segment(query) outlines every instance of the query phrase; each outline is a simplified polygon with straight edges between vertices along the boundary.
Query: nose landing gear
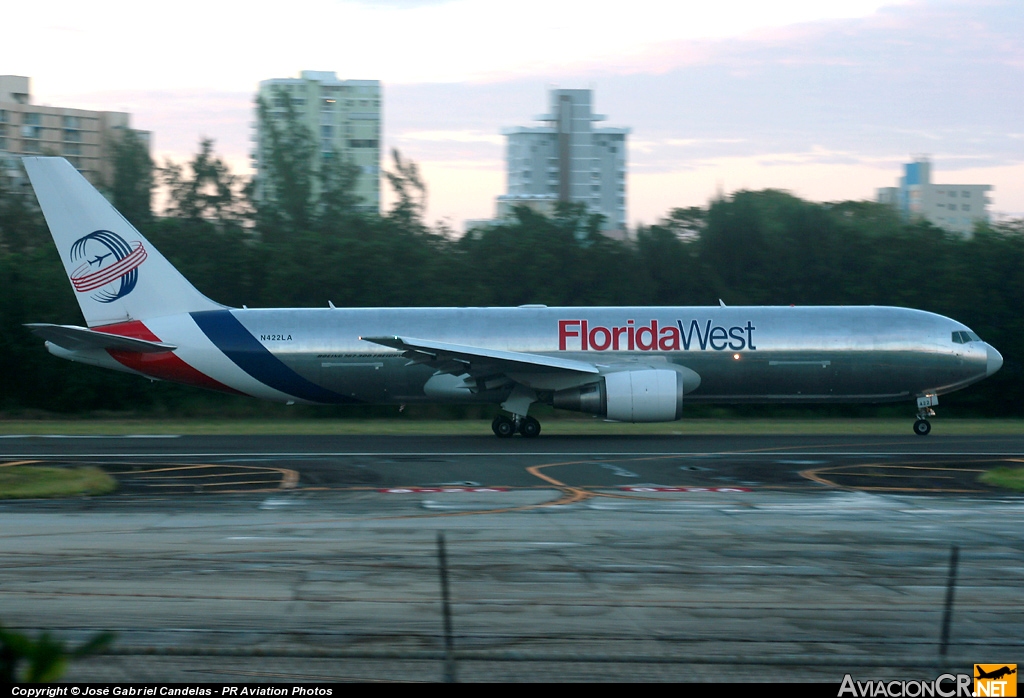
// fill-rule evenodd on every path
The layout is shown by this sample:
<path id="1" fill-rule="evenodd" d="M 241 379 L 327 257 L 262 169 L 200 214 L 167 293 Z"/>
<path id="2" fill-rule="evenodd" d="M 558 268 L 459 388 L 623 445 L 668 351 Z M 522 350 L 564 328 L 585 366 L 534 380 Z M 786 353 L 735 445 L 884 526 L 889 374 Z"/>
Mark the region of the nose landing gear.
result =
<path id="1" fill-rule="evenodd" d="M 917 398 L 918 411 L 916 420 L 913 427 L 915 434 L 922 436 L 927 436 L 931 430 L 931 426 L 928 417 L 932 417 L 936 414 L 933 406 L 938 405 L 938 399 L 936 394 L 927 394 Z"/>

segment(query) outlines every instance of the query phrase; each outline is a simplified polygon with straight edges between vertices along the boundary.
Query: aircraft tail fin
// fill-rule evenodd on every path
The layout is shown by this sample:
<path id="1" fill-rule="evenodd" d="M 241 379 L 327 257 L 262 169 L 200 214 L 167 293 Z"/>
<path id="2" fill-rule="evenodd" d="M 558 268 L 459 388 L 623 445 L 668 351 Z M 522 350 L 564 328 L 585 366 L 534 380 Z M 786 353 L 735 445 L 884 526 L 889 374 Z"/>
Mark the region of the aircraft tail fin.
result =
<path id="1" fill-rule="evenodd" d="M 24 164 L 88 327 L 224 307 L 201 294 L 63 157 L 24 157 Z"/>

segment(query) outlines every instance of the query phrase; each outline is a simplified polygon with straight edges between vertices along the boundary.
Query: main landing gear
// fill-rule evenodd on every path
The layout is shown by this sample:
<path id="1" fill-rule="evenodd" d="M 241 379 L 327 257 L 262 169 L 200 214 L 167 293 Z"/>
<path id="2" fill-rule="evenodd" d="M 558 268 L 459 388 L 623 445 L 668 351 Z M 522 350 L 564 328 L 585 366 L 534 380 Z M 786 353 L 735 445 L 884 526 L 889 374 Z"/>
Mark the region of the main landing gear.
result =
<path id="1" fill-rule="evenodd" d="M 538 436 L 541 431 L 541 426 L 538 420 L 529 416 L 516 416 L 514 419 L 503 415 L 499 415 L 492 421 L 492 429 L 495 435 L 501 438 L 507 438 L 511 437 L 518 432 L 524 437 L 531 438 Z"/>
<path id="2" fill-rule="evenodd" d="M 509 438 L 517 432 L 528 439 L 540 435 L 541 429 L 539 421 L 527 414 L 531 404 L 538 401 L 538 396 L 534 390 L 523 385 L 517 383 L 505 401 L 501 403 L 501 408 L 512 414 L 511 418 L 504 415 L 497 416 L 492 423 L 492 429 L 498 438 Z"/>
<path id="3" fill-rule="evenodd" d="M 932 407 L 938 404 L 937 394 L 927 394 L 917 398 L 918 411 L 916 420 L 913 427 L 914 433 L 920 436 L 927 436 L 931 430 L 931 425 L 928 418 L 936 415 L 935 411 Z"/>

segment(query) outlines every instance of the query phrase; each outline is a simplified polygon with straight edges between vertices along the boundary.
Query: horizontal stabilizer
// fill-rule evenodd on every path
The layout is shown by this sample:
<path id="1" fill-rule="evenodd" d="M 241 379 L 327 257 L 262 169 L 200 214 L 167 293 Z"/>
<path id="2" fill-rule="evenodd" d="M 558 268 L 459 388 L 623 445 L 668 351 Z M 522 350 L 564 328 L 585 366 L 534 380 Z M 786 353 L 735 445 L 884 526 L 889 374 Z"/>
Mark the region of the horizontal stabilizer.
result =
<path id="1" fill-rule="evenodd" d="M 106 333 L 76 326 L 39 323 L 25 324 L 36 335 L 58 346 L 71 351 L 77 351 L 87 349 L 106 349 L 144 353 L 158 353 L 174 351 L 177 347 L 173 345 Z"/>
<path id="2" fill-rule="evenodd" d="M 442 364 L 446 365 L 456 361 L 466 365 L 467 372 L 473 373 L 486 366 L 505 371 L 559 370 L 590 374 L 599 374 L 599 369 L 590 363 L 568 359 L 529 353 L 506 351 L 432 341 L 422 339 L 389 336 L 385 337 L 361 337 L 362 340 L 401 350 L 417 363 Z"/>

